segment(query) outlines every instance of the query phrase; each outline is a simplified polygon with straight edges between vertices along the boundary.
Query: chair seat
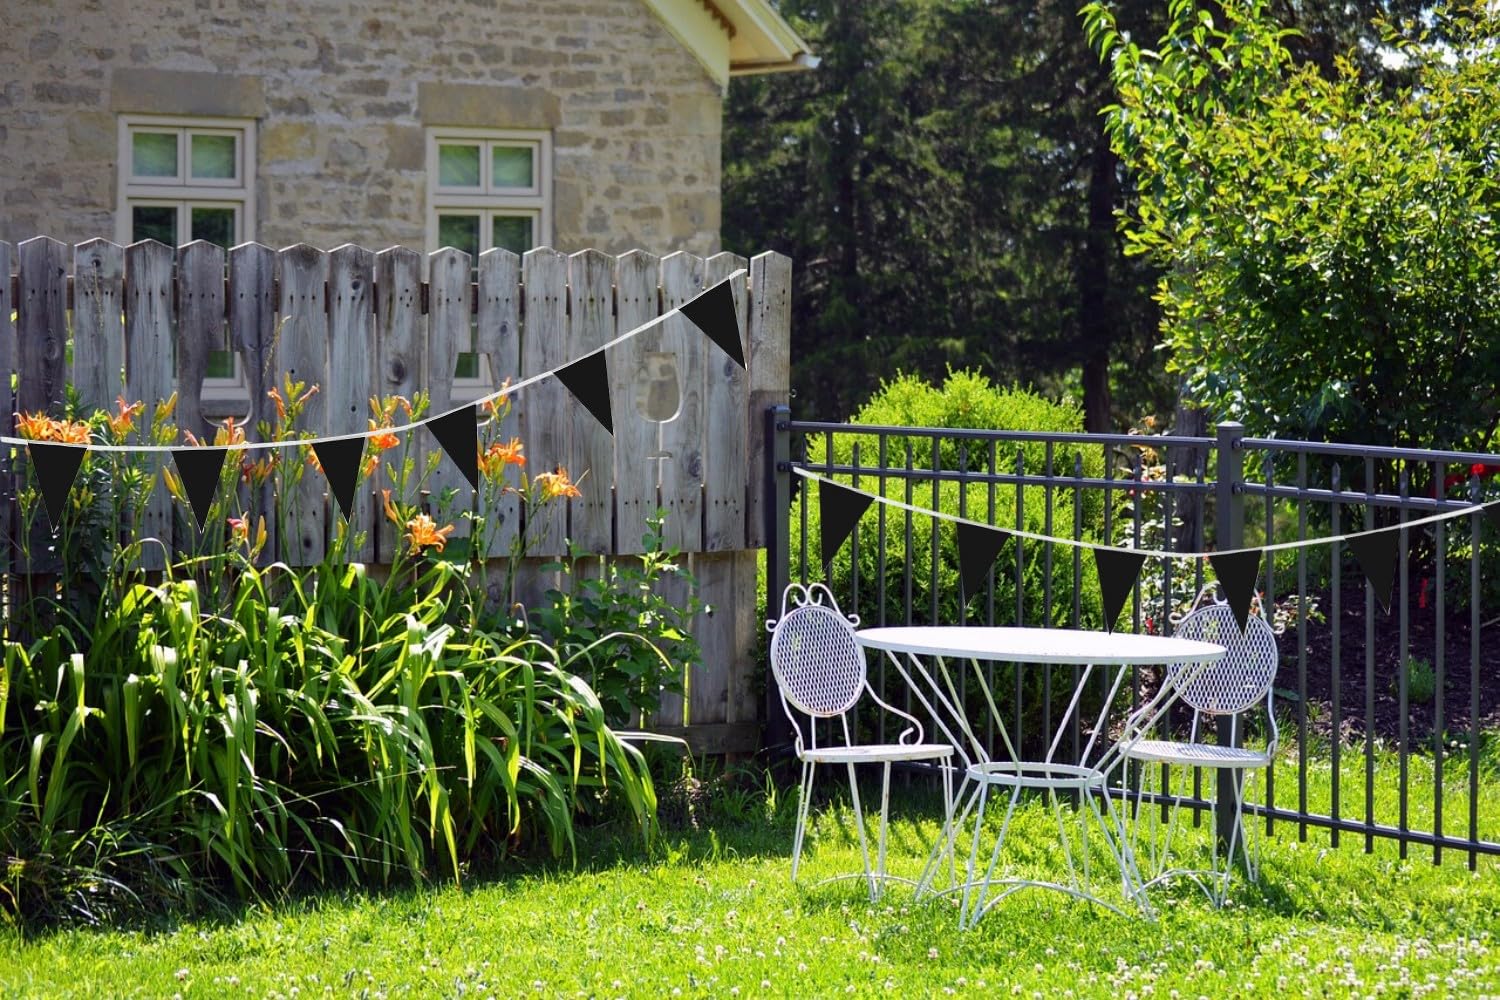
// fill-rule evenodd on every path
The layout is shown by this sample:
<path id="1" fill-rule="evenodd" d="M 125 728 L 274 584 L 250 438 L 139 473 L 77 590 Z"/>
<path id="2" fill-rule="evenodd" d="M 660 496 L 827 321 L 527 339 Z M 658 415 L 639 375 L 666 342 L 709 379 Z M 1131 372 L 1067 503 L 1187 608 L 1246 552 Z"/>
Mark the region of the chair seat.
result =
<path id="1" fill-rule="evenodd" d="M 879 744 L 805 749 L 800 756 L 803 760 L 818 763 L 851 763 L 922 760 L 951 757 L 954 752 L 952 746 L 940 744 Z"/>
<path id="2" fill-rule="evenodd" d="M 1124 756 L 1132 760 L 1223 768 L 1250 768 L 1263 767 L 1269 765 L 1269 757 L 1265 752 L 1241 748 L 1208 744 L 1151 740 L 1142 740 L 1124 752 Z"/>

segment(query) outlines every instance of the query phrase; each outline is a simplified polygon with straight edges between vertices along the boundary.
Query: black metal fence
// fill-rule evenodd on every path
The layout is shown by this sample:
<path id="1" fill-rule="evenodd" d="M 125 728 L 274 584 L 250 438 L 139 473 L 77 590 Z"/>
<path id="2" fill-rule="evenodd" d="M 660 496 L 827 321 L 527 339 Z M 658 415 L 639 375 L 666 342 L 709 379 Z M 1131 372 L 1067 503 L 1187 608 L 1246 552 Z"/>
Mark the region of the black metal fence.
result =
<path id="1" fill-rule="evenodd" d="M 1198 552 L 1313 540 L 1390 526 L 1500 497 L 1500 456 L 1249 438 L 1238 424 L 1220 424 L 1214 437 L 1073 434 L 870 426 L 794 421 L 784 406 L 767 411 L 768 602 L 776 602 L 788 581 L 828 580 L 846 610 L 859 610 L 864 624 L 980 623 L 1102 628 L 1092 562 L 1079 547 L 1015 536 L 998 559 L 981 594 L 957 595 L 955 553 L 924 509 L 1050 537 L 1176 552 Z M 1288 822 L 1305 841 L 1311 828 L 1325 828 L 1333 846 L 1353 834 L 1372 852 L 1378 839 L 1396 842 L 1401 858 L 1416 844 L 1437 862 L 1458 851 L 1474 869 L 1480 856 L 1500 853 L 1500 532 L 1475 512 L 1397 531 L 1398 569 L 1388 613 L 1340 541 L 1270 550 L 1262 563 L 1261 600 L 1279 630 L 1281 659 L 1275 693 L 1287 748 L 1245 805 L 1271 831 Z M 1117 628 L 1168 634 L 1205 584 L 1205 559 L 1149 559 Z M 800 502 L 808 481 L 799 470 L 884 496 L 830 561 L 818 552 L 816 504 Z M 1016 677 L 1011 708 L 1021 724 L 1024 702 L 1049 730 L 1054 694 L 1068 683 L 1047 670 L 1034 691 Z M 898 699 L 897 678 L 875 665 L 871 682 Z M 1134 699 L 1155 680 L 1148 670 L 1133 675 Z M 777 744 L 780 706 L 771 705 L 769 742 Z M 1200 812 L 1211 804 L 1197 793 L 1190 799 Z"/>

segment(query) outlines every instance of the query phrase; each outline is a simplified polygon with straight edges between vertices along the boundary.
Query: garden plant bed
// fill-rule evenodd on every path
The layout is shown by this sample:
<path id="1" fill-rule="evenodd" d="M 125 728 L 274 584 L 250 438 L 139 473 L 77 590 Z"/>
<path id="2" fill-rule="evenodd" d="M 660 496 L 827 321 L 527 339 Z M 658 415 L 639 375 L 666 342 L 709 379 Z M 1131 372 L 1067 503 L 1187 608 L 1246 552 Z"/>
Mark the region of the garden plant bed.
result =
<path id="1" fill-rule="evenodd" d="M 1412 750 L 1431 746 L 1435 722 L 1448 737 L 1500 729 L 1500 660 L 1481 632 L 1478 680 L 1479 710 L 1476 727 L 1471 716 L 1471 674 L 1470 617 L 1467 611 L 1455 613 L 1450 610 L 1445 621 L 1443 718 L 1436 721 L 1437 698 L 1422 701 L 1409 696 L 1407 726 Z M 1342 588 L 1339 678 L 1341 707 L 1340 736 L 1347 742 L 1365 737 L 1366 657 L 1365 595 L 1363 581 L 1355 580 Z M 1402 652 L 1399 611 L 1383 612 L 1375 606 L 1373 651 L 1374 707 L 1373 731 L 1376 738 L 1394 747 L 1399 741 L 1401 718 L 1398 681 Z M 1309 731 L 1331 739 L 1333 715 L 1333 630 L 1331 620 L 1308 622 L 1306 684 Z M 1431 608 L 1413 609 L 1408 618 L 1407 654 L 1437 669 L 1435 611 Z M 1281 659 L 1276 683 L 1278 692 L 1298 691 L 1297 627 L 1289 626 L 1279 640 Z M 1329 591 L 1314 595 L 1318 609 L 1326 616 L 1333 614 Z M 1486 631 L 1500 630 L 1500 624 L 1490 624 Z"/>

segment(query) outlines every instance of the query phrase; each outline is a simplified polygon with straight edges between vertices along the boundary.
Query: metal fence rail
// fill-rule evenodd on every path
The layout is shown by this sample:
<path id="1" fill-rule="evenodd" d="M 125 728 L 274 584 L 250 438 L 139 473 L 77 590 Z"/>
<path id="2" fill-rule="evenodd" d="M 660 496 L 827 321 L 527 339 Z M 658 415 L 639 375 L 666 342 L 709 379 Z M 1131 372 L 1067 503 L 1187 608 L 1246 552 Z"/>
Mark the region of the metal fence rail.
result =
<path id="1" fill-rule="evenodd" d="M 832 561 L 816 552 L 815 504 L 801 503 L 802 469 L 922 509 L 942 509 L 966 519 L 1061 538 L 1189 553 L 1321 538 L 1396 524 L 1500 496 L 1486 481 L 1500 466 L 1496 455 L 1248 438 L 1238 424 L 1220 424 L 1214 437 L 1103 435 L 876 426 L 794 421 L 784 405 L 766 411 L 767 593 L 774 601 L 789 580 L 825 579 L 867 625 L 945 622 L 1099 628 L 1103 623 L 1084 599 L 1094 573 L 1079 547 L 1013 537 L 991 570 L 983 591 L 962 604 L 942 580 L 957 571 L 924 514 L 876 503 Z M 1480 803 L 1499 778 L 1482 758 L 1483 728 L 1500 729 L 1500 708 L 1481 681 L 1500 672 L 1500 646 L 1483 649 L 1484 586 L 1500 571 L 1500 542 L 1475 513 L 1397 533 L 1399 567 L 1388 619 L 1340 542 L 1290 549 L 1263 559 L 1261 592 L 1283 627 L 1277 705 L 1296 734 L 1294 774 L 1286 757 L 1268 771 L 1247 811 L 1263 818 L 1268 831 L 1290 822 L 1305 841 L 1311 828 L 1325 828 L 1334 846 L 1345 833 L 1361 836 L 1368 852 L 1381 840 L 1431 849 L 1433 864 L 1457 850 L 1474 869 L 1480 855 L 1500 855 L 1500 809 Z M 1205 560 L 1148 560 L 1117 628 L 1165 633 L 1205 583 Z M 1049 731 L 1054 694 L 1077 679 L 1077 667 L 1043 671 L 1039 690 L 1024 689 L 1020 670 L 1006 699 L 1020 731 L 1024 712 L 1037 712 Z M 1148 671 L 1133 674 L 1133 705 L 1155 677 Z M 880 663 L 871 683 L 902 698 Z M 1211 806 L 1195 775 L 1193 802 L 1200 811 Z M 779 711 L 770 711 L 769 743 L 777 745 Z"/>

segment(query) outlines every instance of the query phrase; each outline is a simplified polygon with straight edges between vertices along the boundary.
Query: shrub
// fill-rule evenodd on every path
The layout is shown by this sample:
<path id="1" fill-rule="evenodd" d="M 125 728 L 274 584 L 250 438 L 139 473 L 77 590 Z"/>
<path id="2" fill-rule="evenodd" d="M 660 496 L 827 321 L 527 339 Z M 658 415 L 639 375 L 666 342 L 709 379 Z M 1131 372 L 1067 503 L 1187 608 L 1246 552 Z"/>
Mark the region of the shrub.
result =
<path id="1" fill-rule="evenodd" d="M 1145 255 L 1161 269 L 1158 291 L 1169 370 L 1182 374 L 1190 397 L 1222 416 L 1243 421 L 1252 434 L 1478 451 L 1492 447 L 1500 417 L 1500 290 L 1492 266 L 1500 250 L 1500 181 L 1495 170 L 1500 141 L 1500 15 L 1492 4 L 1440 3 L 1407 26 L 1383 25 L 1385 52 L 1400 60 L 1409 85 L 1390 93 L 1342 56 L 1328 80 L 1313 65 L 1296 65 L 1266 2 L 1235 0 L 1206 8 L 1187 0 L 1173 0 L 1167 32 L 1154 47 L 1131 39 L 1102 2 L 1083 8 L 1087 31 L 1109 66 L 1119 103 L 1105 117 L 1114 148 L 1137 179 L 1138 200 L 1121 219 L 1128 253 Z"/>
<path id="2" fill-rule="evenodd" d="M 341 518 L 321 566 L 262 565 L 270 518 L 285 533 L 296 521 L 295 508 L 257 508 L 259 485 L 290 499 L 310 460 L 302 449 L 243 453 L 227 464 L 203 531 L 151 579 L 138 568 L 144 541 L 140 503 L 152 475 L 141 453 L 90 453 L 54 544 L 57 585 L 13 591 L 0 687 L 0 914 L 30 922 L 66 917 L 100 920 L 229 891 L 255 899 L 309 883 L 460 876 L 468 865 L 537 846 L 560 858 L 573 852 L 576 820 L 606 795 L 646 836 L 654 823 L 655 795 L 643 758 L 609 728 L 624 702 L 638 711 L 654 710 L 664 678 L 696 656 L 696 645 L 678 631 L 695 607 L 690 579 L 675 617 L 641 590 L 675 569 L 659 550 L 569 597 L 599 614 L 517 623 L 507 608 L 488 605 L 488 544 L 448 545 L 450 495 L 437 498 L 434 516 L 401 498 L 419 496 L 438 456 L 417 468 L 404 436 L 382 433 L 370 439 L 362 475 L 385 481 L 384 512 L 399 539 L 393 564 L 376 573 L 351 558 L 360 540 Z M 508 594 L 515 567 L 554 500 L 577 494 L 564 472 L 526 476 L 519 443 L 493 440 L 495 422 L 480 434 L 482 480 L 473 537 L 485 544 L 495 526 L 483 516 L 516 493 L 528 526 L 503 562 Z M 88 425 L 28 415 L 21 431 L 32 438 L 92 434 L 116 443 L 131 430 L 100 415 Z M 278 419 L 265 436 L 284 440 L 311 388 L 289 384 L 276 394 Z M 399 407 L 420 418 L 426 404 L 375 400 L 372 429 L 390 428 Z M 34 485 L 22 484 L 22 522 L 35 525 L 40 502 Z M 152 419 L 150 440 L 172 439 L 169 401 Z M 22 532 L 23 558 L 48 535 Z M 244 440 L 233 423 L 218 432 L 221 445 Z M 585 677 L 595 678 L 610 692 L 608 709 Z M 169 489 L 181 499 L 182 484 L 168 474 Z"/>
<path id="3" fill-rule="evenodd" d="M 997 388 L 976 372 L 953 372 L 940 388 L 911 375 L 888 382 L 853 418 L 852 424 L 922 427 L 1081 432 L 1082 411 L 1070 403 L 1055 404 L 1025 390 Z M 922 515 L 911 516 L 911 550 L 906 549 L 904 512 L 874 503 L 860 521 L 858 609 L 867 625 L 881 621 L 876 591 L 881 574 L 879 528 L 882 509 L 885 515 L 884 581 L 889 594 L 903 594 L 908 572 L 913 584 L 912 613 L 917 623 L 932 621 L 932 531 L 938 530 L 936 621 L 952 623 L 961 619 L 957 549 L 952 525 Z M 1051 578 L 1053 599 L 1050 617 L 1045 615 L 1045 563 L 1040 543 L 1026 542 L 1021 595 L 1024 621 L 1015 621 L 1014 540 L 999 556 L 994 571 L 996 617 L 1002 623 L 1060 625 L 1070 623 L 1074 590 L 1072 548 L 1054 549 Z M 934 504 L 932 481 L 920 475 L 933 467 L 932 438 L 920 436 L 888 437 L 886 465 L 903 469 L 909 447 L 917 476 L 911 498 L 912 505 L 959 515 L 961 491 L 965 518 L 1015 528 L 1018 492 L 1015 486 L 996 486 L 993 491 L 986 484 L 940 483 Z M 1047 520 L 1047 487 L 1025 486 L 1021 500 L 1023 530 L 1072 536 L 1076 495 L 1062 486 L 1052 489 L 1051 524 Z M 830 456 L 823 437 L 815 436 L 808 441 L 807 463 L 815 470 L 822 464 L 852 465 L 856 447 L 862 464 L 876 465 L 879 441 L 873 434 L 838 434 Z M 1104 455 L 1081 446 L 1056 444 L 1052 455 L 1052 472 L 1071 476 L 1078 461 L 1087 477 L 1102 476 Z M 988 471 L 989 447 L 965 448 L 950 438 L 938 445 L 938 460 L 944 470 Z M 1015 472 L 1018 450 L 1027 475 L 1047 473 L 1046 444 L 1037 442 L 997 450 L 995 466 L 998 473 Z M 1085 553 L 1081 584 L 1081 626 L 1098 627 L 1102 618 L 1096 581 Z M 853 566 L 848 542 L 833 563 L 830 584 L 842 602 L 855 600 Z M 1080 512 L 1084 538 L 1093 538 L 1102 517 L 1102 498 L 1097 491 L 1083 493 Z M 873 471 L 860 479 L 859 487 L 904 502 L 907 480 L 891 477 L 881 486 Z M 821 566 L 817 503 L 806 509 L 809 567 Z M 793 568 L 801 565 L 800 532 L 793 531 Z M 793 504 L 792 525 L 801 525 L 803 500 L 799 497 Z M 968 612 L 982 615 L 984 603 L 972 594 Z"/>
<path id="4" fill-rule="evenodd" d="M 662 529 L 664 512 L 648 521 L 645 551 L 636 561 L 621 557 L 614 560 L 576 554 L 571 560 L 549 566 L 563 571 L 564 587 L 546 592 L 543 605 L 529 612 L 531 632 L 576 664 L 604 705 L 608 724 L 624 727 L 649 718 L 659 707 L 662 693 L 683 694 L 687 672 L 701 660 L 701 651 L 690 631 L 691 621 L 701 608 L 694 579 L 678 559 L 678 551 L 664 548 Z"/>
<path id="5" fill-rule="evenodd" d="M 961 606 L 957 544 L 953 525 L 921 514 L 910 517 L 911 546 L 907 546 L 905 512 L 876 503 L 863 515 L 859 527 L 857 574 L 849 542 L 834 557 L 828 582 L 846 612 L 857 612 L 866 626 L 883 623 L 878 591 L 882 576 L 888 596 L 887 615 L 902 608 L 910 579 L 912 622 L 949 624 L 985 618 L 988 596 L 971 595 L 966 608 Z M 886 384 L 853 418 L 853 424 L 1069 432 L 1082 431 L 1082 411 L 1070 402 L 1053 403 L 1025 390 L 997 388 L 976 372 L 952 372 L 941 388 L 904 375 Z M 1018 615 L 1014 539 L 1004 547 L 993 568 L 995 623 L 1102 628 L 1100 597 L 1092 560 L 1086 551 L 1054 546 L 1049 573 L 1042 543 L 1025 542 Z M 1014 528 L 1019 500 L 1023 530 L 1071 537 L 1077 503 L 1084 539 L 1094 539 L 1102 521 L 1102 499 L 1097 490 L 1076 497 L 1070 488 L 1052 488 L 1050 525 L 1047 518 L 1047 486 L 996 486 L 992 492 L 986 484 L 940 483 L 934 491 L 931 479 L 918 479 L 909 500 L 915 506 Z M 861 464 L 876 465 L 878 441 L 874 434 L 838 434 L 830 454 L 822 436 L 809 440 L 807 463 L 814 469 L 825 463 L 851 465 L 857 446 Z M 1078 463 L 1090 478 L 1103 475 L 1104 454 L 1080 445 L 1054 444 L 1051 471 L 1071 477 Z M 888 438 L 886 465 L 905 467 L 908 446 L 917 472 L 933 469 L 932 438 L 913 435 Z M 1015 472 L 1018 454 L 1027 475 L 1047 474 L 1047 444 L 1038 442 L 996 450 L 996 472 Z M 939 443 L 937 460 L 945 470 L 988 471 L 989 447 L 967 448 L 947 438 Z M 805 515 L 809 575 L 821 577 L 818 504 L 794 500 L 790 523 L 799 527 Z M 900 501 L 907 500 L 905 479 L 890 477 L 882 486 L 873 471 L 859 480 L 860 488 Z M 1027 712 L 1040 711 L 1041 671 L 1027 670 L 1024 701 Z M 995 691 L 1003 713 L 1013 711 L 1013 685 L 1005 683 Z M 800 529 L 793 527 L 792 568 L 795 576 L 801 563 Z M 935 578 L 933 570 L 933 531 L 938 531 Z M 882 512 L 886 527 L 883 551 L 879 541 Z M 1080 606 L 1078 621 L 1072 619 L 1075 592 Z M 1052 718 L 1067 698 L 1061 693 Z"/>

